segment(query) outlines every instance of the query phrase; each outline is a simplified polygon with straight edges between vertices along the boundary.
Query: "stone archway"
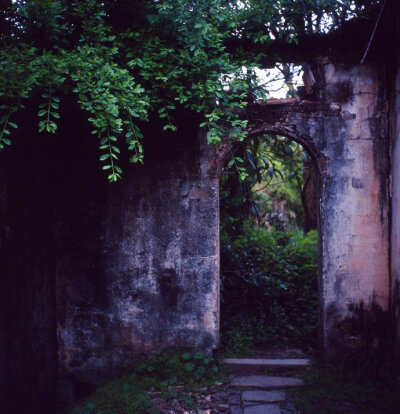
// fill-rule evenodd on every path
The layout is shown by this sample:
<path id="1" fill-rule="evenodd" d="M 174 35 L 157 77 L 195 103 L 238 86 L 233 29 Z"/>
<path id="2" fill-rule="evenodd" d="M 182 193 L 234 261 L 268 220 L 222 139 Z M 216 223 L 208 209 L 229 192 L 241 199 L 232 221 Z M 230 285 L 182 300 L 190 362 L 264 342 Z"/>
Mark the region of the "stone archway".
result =
<path id="1" fill-rule="evenodd" d="M 389 202 L 386 127 L 380 92 L 379 69 L 365 66 L 348 68 L 343 65 L 335 65 L 326 60 L 321 60 L 314 66 L 315 78 L 319 80 L 314 95 L 318 97 L 318 101 L 287 104 L 274 101 L 271 105 L 252 104 L 246 111 L 250 129 L 250 137 L 264 133 L 284 136 L 303 145 L 315 161 L 319 177 L 319 283 L 319 308 L 321 345 L 326 356 L 335 356 L 343 352 L 371 348 L 389 339 L 389 251 L 388 210 Z M 223 165 L 229 145 L 222 143 L 216 154 L 219 165 Z"/>
<path id="2" fill-rule="evenodd" d="M 222 353 L 231 346 L 230 332 L 234 327 L 246 337 L 252 337 L 251 330 L 246 330 L 237 326 L 251 325 L 255 319 L 268 329 L 268 324 L 274 325 L 272 316 L 262 316 L 262 312 L 252 311 L 262 307 L 268 315 L 274 315 L 274 311 L 268 311 L 269 303 L 274 309 L 274 296 L 283 309 L 282 314 L 300 331 L 307 322 L 301 325 L 293 316 L 302 311 L 298 308 L 295 310 L 289 306 L 285 306 L 284 294 L 277 292 L 270 292 L 264 284 L 265 296 L 257 301 L 257 290 L 260 291 L 263 282 L 256 277 L 262 271 L 256 264 L 260 258 L 256 252 L 257 259 L 253 261 L 248 256 L 262 248 L 261 244 L 255 249 L 251 236 L 244 237 L 245 232 L 237 229 L 242 227 L 243 214 L 248 220 L 252 214 L 248 204 L 250 197 L 246 196 L 246 202 L 229 204 L 229 199 L 239 197 L 237 191 L 242 192 L 237 189 L 242 187 L 237 177 L 232 181 L 232 175 L 227 185 L 221 170 L 219 183 L 221 188 L 221 232 L 227 231 L 226 237 L 221 236 L 221 274 L 223 290 L 221 294 L 220 303 L 221 309 L 220 313 L 221 347 Z M 313 275 L 307 274 L 314 282 L 312 292 L 308 286 L 307 294 L 302 293 L 303 300 L 307 298 L 312 307 L 314 312 L 318 312 L 318 327 L 313 333 L 313 338 L 309 343 L 304 340 L 303 345 L 305 344 L 322 349 L 323 345 L 323 339 L 322 335 L 323 329 L 323 302 L 321 261 L 319 260 L 322 256 L 322 233 L 325 227 L 319 213 L 320 186 L 325 178 L 327 157 L 317 148 L 311 138 L 296 132 L 292 127 L 280 124 L 265 123 L 261 127 L 253 128 L 245 141 L 234 143 L 229 150 L 229 156 L 225 161 L 225 171 L 229 161 L 234 154 L 246 159 L 245 150 L 252 148 L 252 141 L 255 140 L 261 144 L 264 136 L 277 137 L 299 144 L 304 152 L 308 154 L 308 162 L 313 165 L 315 173 L 317 194 L 314 194 L 313 204 L 318 218 L 316 228 L 318 236 L 316 260 L 318 260 L 318 269 Z M 275 326 L 278 337 L 267 342 L 267 335 L 264 339 L 264 343 L 259 342 L 252 345 L 260 351 L 265 352 L 265 347 L 269 348 L 276 340 L 280 341 L 285 335 L 285 324 Z M 261 214 L 259 225 L 262 233 L 262 228 L 270 230 L 277 229 L 274 224 L 263 227 L 267 218 Z M 226 230 L 226 226 L 230 228 L 230 221 L 225 220 L 227 216 L 238 219 L 239 223 L 232 224 L 236 230 Z M 251 282 L 247 282 L 242 279 L 251 279 L 252 274 L 258 281 L 257 287 L 253 292 Z M 274 269 L 269 276 L 267 268 L 262 267 L 268 276 L 272 279 L 280 277 Z M 233 242 L 238 236 L 241 240 L 239 249 L 235 248 Z M 293 294 L 294 284 L 288 290 L 293 296 L 298 297 L 302 294 Z M 286 244 L 278 246 L 278 249 L 282 251 L 283 257 Z M 296 195 L 300 202 L 300 190 L 293 189 Z M 285 171 L 281 170 L 280 174 L 284 183 Z M 261 182 L 260 187 L 265 188 L 267 180 Z M 283 283 L 292 284 L 281 275 Z M 286 230 L 292 230 L 295 224 L 291 223 Z M 269 254 L 273 268 L 277 265 Z M 241 250 L 247 253 L 239 260 Z M 259 202 L 260 211 L 263 211 L 263 202 Z M 280 110 L 285 112 L 285 105 L 281 105 Z M 254 164 L 256 153 L 252 152 Z M 227 174 L 231 175 L 233 170 L 229 169 Z M 272 188 L 279 186 L 276 181 Z M 247 291 L 243 299 L 243 290 Z M 237 274 L 235 269 L 241 269 Z M 320 336 L 317 341 L 317 331 Z M 276 212 L 276 205 L 272 209 Z M 268 161 L 272 160 L 266 155 Z M 315 318 L 313 324 L 317 325 Z M 249 183 L 253 183 L 250 178 Z M 249 188 L 249 184 L 244 187 Z M 270 196 L 263 193 L 268 198 Z M 284 229 L 279 226 L 279 230 Z M 318 291 L 318 301 L 316 296 Z M 275 249 L 271 246 L 271 250 Z"/>

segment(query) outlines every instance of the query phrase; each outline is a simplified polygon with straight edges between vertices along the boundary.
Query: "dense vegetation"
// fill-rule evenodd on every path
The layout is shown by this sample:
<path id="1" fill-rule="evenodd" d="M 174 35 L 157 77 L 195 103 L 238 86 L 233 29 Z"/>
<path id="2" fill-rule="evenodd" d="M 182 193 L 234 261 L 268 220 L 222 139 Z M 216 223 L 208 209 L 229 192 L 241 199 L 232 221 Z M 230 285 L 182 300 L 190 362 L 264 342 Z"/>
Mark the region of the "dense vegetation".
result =
<path id="1" fill-rule="evenodd" d="M 14 129 L 18 127 L 18 113 L 23 109 L 37 112 L 37 126 L 40 132 L 56 134 L 64 96 L 74 96 L 80 107 L 86 113 L 94 135 L 98 139 L 100 151 L 99 157 L 110 181 L 120 179 L 122 171 L 118 159 L 125 140 L 133 163 L 144 161 L 141 124 L 155 115 L 164 120 L 164 129 L 175 131 L 174 111 L 194 111 L 202 114 L 201 126 L 207 129 L 208 141 L 217 144 L 228 131 L 231 140 L 245 139 L 247 122 L 239 116 L 238 108 L 244 108 L 253 97 L 265 97 L 269 90 L 259 82 L 253 69 L 279 60 L 278 56 L 268 55 L 268 47 L 276 43 L 280 45 L 294 45 L 301 39 L 336 30 L 347 20 L 369 16 L 379 0 L 248 0 L 244 1 L 216 0 L 105 0 L 101 2 L 94 0 L 71 1 L 67 0 L 7 0 L 0 3 L 1 44 L 0 57 L 0 149 L 11 144 Z"/>
<path id="2" fill-rule="evenodd" d="M 301 229 L 304 217 L 300 194 L 304 184 L 304 176 L 310 168 L 310 158 L 300 145 L 280 137 L 267 136 L 246 143 L 237 149 L 224 172 L 221 181 L 221 304 L 222 342 L 225 354 L 251 353 L 253 348 L 270 346 L 274 344 L 291 345 L 309 350 L 317 346 L 317 233 L 315 229 L 305 235 Z M 237 176 L 241 173 L 234 164 L 237 158 L 243 159 L 246 178 L 240 183 Z"/>
<path id="3" fill-rule="evenodd" d="M 302 231 L 268 231 L 256 228 L 251 224 L 247 224 L 242 235 L 232 240 L 222 239 L 222 293 L 221 316 L 223 325 L 222 336 L 223 343 L 229 352 L 250 352 L 254 346 L 263 346 L 275 344 L 300 346 L 307 351 L 317 346 L 317 267 L 316 256 L 317 236 L 314 230 L 304 236 Z"/>
<path id="4" fill-rule="evenodd" d="M 273 226 L 276 230 L 285 228 L 284 220 L 293 228 L 303 227 L 304 221 L 304 213 L 300 195 L 305 183 L 304 178 L 314 171 L 312 161 L 301 145 L 282 137 L 265 135 L 242 143 L 232 153 L 232 158 L 224 170 L 221 181 L 221 200 L 222 230 L 232 234 L 241 232 L 244 218 L 252 217 L 261 225 Z M 276 209 L 277 204 L 285 214 L 278 215 Z M 243 177 L 240 184 L 239 176 Z"/>

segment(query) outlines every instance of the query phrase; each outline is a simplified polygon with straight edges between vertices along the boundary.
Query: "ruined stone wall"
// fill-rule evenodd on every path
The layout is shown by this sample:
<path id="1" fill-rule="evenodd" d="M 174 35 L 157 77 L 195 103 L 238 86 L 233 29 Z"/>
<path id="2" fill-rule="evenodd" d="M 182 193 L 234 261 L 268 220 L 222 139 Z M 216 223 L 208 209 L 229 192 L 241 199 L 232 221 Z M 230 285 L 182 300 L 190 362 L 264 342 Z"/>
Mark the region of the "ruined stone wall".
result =
<path id="1" fill-rule="evenodd" d="M 314 137 L 322 136 L 321 149 L 328 157 L 327 176 L 321 189 L 321 219 L 323 223 L 322 242 L 322 269 L 324 312 L 324 341 L 328 352 L 339 353 L 342 347 L 348 350 L 381 346 L 389 337 L 389 283 L 388 174 L 388 150 L 383 72 L 368 66 L 348 68 L 327 64 L 325 68 L 326 100 L 339 103 L 341 107 L 338 122 L 324 122 L 323 130 L 313 132 Z"/>
<path id="2" fill-rule="evenodd" d="M 396 359 L 400 360 L 400 53 L 399 55 L 396 68 L 393 74 L 393 83 L 391 83 L 391 109 L 390 113 L 391 117 L 390 130 L 392 141 L 392 207 L 391 257 L 392 295 L 393 309 L 393 313 L 395 352 Z"/>
<path id="3" fill-rule="evenodd" d="M 95 382 L 138 355 L 160 349 L 196 349 L 207 351 L 217 348 L 219 316 L 219 210 L 218 178 L 210 169 L 207 161 L 213 158 L 195 126 L 200 122 L 189 117 L 177 119 L 179 134 L 166 134 L 156 122 L 149 124 L 145 142 L 146 162 L 144 166 L 131 166 L 125 158 L 121 160 L 124 171 L 123 180 L 113 185 L 109 184 L 98 160 L 97 143 L 90 134 L 83 114 L 72 103 L 63 105 L 59 139 L 52 137 L 36 137 L 21 128 L 12 149 L 1 154 L 0 189 L 0 274 L 1 278 L 0 317 L 0 411 L 6 409 L 7 414 L 55 413 L 55 383 L 59 384 L 59 396 L 65 404 L 89 391 Z M 77 135 L 76 124 L 81 125 Z"/>
<path id="4" fill-rule="evenodd" d="M 388 144 L 386 127 L 387 123 L 384 72 L 373 65 L 351 66 L 330 63 L 328 59 L 323 59 L 312 65 L 315 80 L 314 93 L 315 102 L 273 108 L 269 105 L 253 107 L 249 118 L 255 130 L 264 128 L 267 132 L 285 135 L 302 143 L 320 167 L 319 212 L 320 310 L 320 328 L 321 340 L 327 356 L 339 355 L 344 351 L 367 349 L 380 345 L 389 339 L 389 245 Z"/>
<path id="5" fill-rule="evenodd" d="M 153 352 L 159 349 L 194 349 L 209 351 L 218 346 L 219 304 L 219 208 L 218 177 L 208 175 L 207 148 L 195 128 L 196 122 L 187 118 L 180 123 L 178 134 L 163 134 L 153 125 L 145 150 L 146 160 L 144 167 L 126 166 L 122 182 L 110 186 L 96 167 L 90 166 L 84 172 L 70 173 L 62 179 L 62 189 L 56 198 L 56 235 L 57 239 L 56 270 L 58 351 L 64 392 L 68 385 L 68 379 L 72 378 L 76 388 L 84 389 L 84 384 L 95 381 L 114 368 L 133 359 L 139 354 Z"/>

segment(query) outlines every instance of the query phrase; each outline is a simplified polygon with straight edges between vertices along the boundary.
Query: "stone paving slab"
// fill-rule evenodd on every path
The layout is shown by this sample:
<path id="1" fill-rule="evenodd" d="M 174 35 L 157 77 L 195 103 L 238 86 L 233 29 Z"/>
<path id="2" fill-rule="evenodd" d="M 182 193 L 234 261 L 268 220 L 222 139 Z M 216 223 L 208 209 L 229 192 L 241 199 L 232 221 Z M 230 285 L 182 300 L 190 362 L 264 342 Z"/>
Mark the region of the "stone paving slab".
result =
<path id="1" fill-rule="evenodd" d="M 298 378 L 286 377 L 278 377 L 262 375 L 253 375 L 251 376 L 244 376 L 236 377 L 232 380 L 231 385 L 233 386 L 261 388 L 264 389 L 283 389 L 288 388 L 299 387 L 304 386 L 304 381 Z"/>
<path id="2" fill-rule="evenodd" d="M 238 406 L 231 406 L 230 409 L 230 414 L 243 414 L 243 413 L 242 409 Z"/>
<path id="3" fill-rule="evenodd" d="M 278 359 L 248 358 L 228 358 L 223 360 L 224 363 L 228 365 L 243 366 L 253 366 L 274 367 L 293 368 L 311 366 L 311 359 L 302 359 L 298 358 L 296 359 L 292 358 L 288 359 Z"/>
<path id="4" fill-rule="evenodd" d="M 260 405 L 252 406 L 244 408 L 244 414 L 281 414 L 281 410 L 279 406 L 280 405 L 273 404 L 275 405 L 267 405 L 264 404 Z"/>
<path id="5" fill-rule="evenodd" d="M 238 394 L 233 394 L 228 397 L 227 402 L 230 404 L 240 404 L 241 400 L 241 396 Z"/>
<path id="6" fill-rule="evenodd" d="M 245 391 L 242 393 L 242 397 L 243 401 L 252 402 L 276 402 L 285 401 L 286 397 L 286 396 L 285 392 L 281 391 L 272 391 L 252 390 L 248 390 L 250 391 Z"/>
<path id="7" fill-rule="evenodd" d="M 244 401 L 242 405 L 244 407 L 252 406 L 261 404 L 261 402 L 250 402 Z"/>

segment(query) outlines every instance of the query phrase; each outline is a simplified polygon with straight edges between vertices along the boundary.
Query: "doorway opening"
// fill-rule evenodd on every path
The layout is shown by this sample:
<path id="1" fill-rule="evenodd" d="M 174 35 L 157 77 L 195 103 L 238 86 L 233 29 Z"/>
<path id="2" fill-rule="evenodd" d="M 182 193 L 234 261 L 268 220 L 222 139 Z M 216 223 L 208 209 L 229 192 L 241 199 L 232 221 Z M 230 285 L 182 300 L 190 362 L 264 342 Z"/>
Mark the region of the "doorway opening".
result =
<path id="1" fill-rule="evenodd" d="M 286 357 L 310 354 L 318 348 L 318 205 L 318 168 L 314 159 L 300 143 L 283 136 L 268 134 L 241 143 L 233 150 L 231 159 L 223 171 L 220 181 L 220 196 L 221 284 L 221 348 L 224 355 L 229 357 L 250 356 L 272 356 L 277 353 Z"/>

